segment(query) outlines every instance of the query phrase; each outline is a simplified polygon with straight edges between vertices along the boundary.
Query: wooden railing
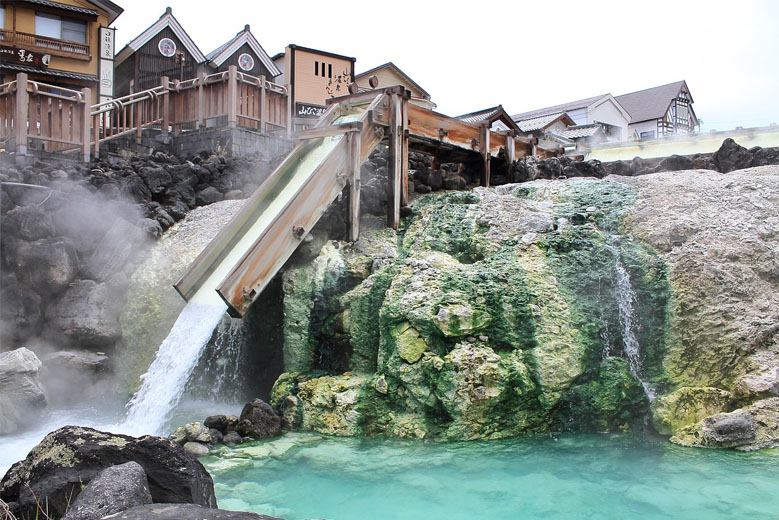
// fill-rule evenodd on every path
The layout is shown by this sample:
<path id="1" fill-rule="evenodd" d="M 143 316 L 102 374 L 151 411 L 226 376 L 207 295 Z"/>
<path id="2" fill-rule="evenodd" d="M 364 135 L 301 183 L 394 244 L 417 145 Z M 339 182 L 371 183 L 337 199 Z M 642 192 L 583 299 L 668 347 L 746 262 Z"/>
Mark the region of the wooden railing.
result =
<path id="1" fill-rule="evenodd" d="M 91 55 L 89 45 L 85 44 L 22 32 L 6 30 L 0 30 L 0 41 L 17 44 L 32 49 L 45 49 L 47 53 L 51 54 L 64 56 L 77 59 L 89 60 Z"/>
<path id="2" fill-rule="evenodd" d="M 85 161 L 89 160 L 89 142 L 91 91 L 88 87 L 77 91 L 28 80 L 27 74 L 19 73 L 15 81 L 0 85 L 0 140 L 6 142 L 11 138 L 15 139 L 16 155 L 27 156 L 27 146 L 31 143 L 39 143 L 42 150 L 53 151 L 81 150 Z"/>
<path id="3" fill-rule="evenodd" d="M 143 129 L 158 126 L 162 128 L 167 128 L 168 101 L 170 96 L 170 91 L 162 84 L 161 86 L 134 94 L 114 99 L 92 106 L 91 111 L 92 143 L 95 156 L 99 154 L 99 145 L 103 141 L 123 135 L 132 134 L 139 138 Z M 168 83 L 166 78 L 162 83 Z"/>

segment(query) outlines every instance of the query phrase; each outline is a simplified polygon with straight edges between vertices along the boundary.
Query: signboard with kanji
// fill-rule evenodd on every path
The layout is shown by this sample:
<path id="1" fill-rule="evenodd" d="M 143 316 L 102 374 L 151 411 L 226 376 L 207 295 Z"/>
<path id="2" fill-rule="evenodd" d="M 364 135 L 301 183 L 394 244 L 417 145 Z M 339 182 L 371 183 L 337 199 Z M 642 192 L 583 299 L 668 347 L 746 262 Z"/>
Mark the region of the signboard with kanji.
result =
<path id="1" fill-rule="evenodd" d="M 0 46 L 0 56 L 4 62 L 41 68 L 48 68 L 50 61 L 50 55 L 29 51 L 25 49 L 20 49 L 4 46 Z"/>

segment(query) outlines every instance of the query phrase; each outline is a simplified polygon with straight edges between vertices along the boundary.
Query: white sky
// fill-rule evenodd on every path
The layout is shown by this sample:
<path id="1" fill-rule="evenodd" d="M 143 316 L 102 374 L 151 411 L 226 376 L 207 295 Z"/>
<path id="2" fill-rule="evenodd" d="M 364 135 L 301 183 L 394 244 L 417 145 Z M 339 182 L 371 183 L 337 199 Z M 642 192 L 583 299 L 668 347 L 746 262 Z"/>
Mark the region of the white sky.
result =
<path id="1" fill-rule="evenodd" d="M 357 73 L 391 60 L 427 91 L 442 113 L 456 115 L 500 104 L 512 114 L 610 92 L 618 95 L 685 79 L 695 100 L 694 107 L 704 130 L 761 126 L 779 122 L 779 0 L 645 1 L 462 1 L 434 2 L 398 0 L 386 1 L 228 0 L 116 0 L 126 11 L 114 22 L 117 29 L 117 51 L 162 16 L 166 5 L 205 54 L 232 38 L 246 23 L 271 57 L 291 43 L 355 57 Z"/>

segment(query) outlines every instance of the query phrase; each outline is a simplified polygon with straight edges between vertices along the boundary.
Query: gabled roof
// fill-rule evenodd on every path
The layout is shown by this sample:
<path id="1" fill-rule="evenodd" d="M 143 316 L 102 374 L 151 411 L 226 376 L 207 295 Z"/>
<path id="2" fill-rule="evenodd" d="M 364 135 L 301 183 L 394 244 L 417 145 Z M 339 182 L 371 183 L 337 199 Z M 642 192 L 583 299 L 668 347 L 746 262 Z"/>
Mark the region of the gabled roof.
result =
<path id="1" fill-rule="evenodd" d="M 686 82 L 683 80 L 672 83 L 627 94 L 616 97 L 617 101 L 627 110 L 631 117 L 631 123 L 635 123 L 662 118 L 667 112 L 672 102 L 686 85 Z"/>
<path id="2" fill-rule="evenodd" d="M 477 124 L 483 122 L 487 122 L 492 126 L 495 122 L 503 123 L 498 125 L 499 129 L 505 131 L 514 130 L 519 133 L 523 133 L 501 105 L 455 117 L 469 124 Z"/>
<path id="3" fill-rule="evenodd" d="M 566 112 L 558 112 L 538 117 L 517 121 L 517 126 L 524 132 L 530 132 L 540 130 L 544 130 L 553 124 L 558 121 L 562 121 L 566 126 L 575 124 L 574 122 Z"/>
<path id="4" fill-rule="evenodd" d="M 16 0 L 22 2 L 35 4 L 74 12 L 85 15 L 94 16 L 99 15 L 98 11 L 91 9 L 49 0 Z M 123 9 L 109 0 L 87 0 L 87 2 L 108 13 L 109 24 L 113 22 L 123 11 Z"/>
<path id="5" fill-rule="evenodd" d="M 531 119 L 546 115 L 555 114 L 571 111 L 587 107 L 601 100 L 610 96 L 610 94 L 599 95 L 562 104 L 513 115 L 512 118 L 515 121 L 519 121 Z"/>
<path id="6" fill-rule="evenodd" d="M 151 26 L 124 47 L 116 56 L 115 66 L 119 65 L 166 27 L 171 29 L 176 36 L 193 57 L 197 63 L 202 63 L 206 61 L 205 57 L 177 20 L 173 17 L 171 8 L 167 7 L 165 12 L 156 23 Z"/>
<path id="7" fill-rule="evenodd" d="M 219 68 L 225 61 L 244 45 L 248 44 L 251 49 L 257 56 L 272 76 L 279 76 L 281 72 L 250 31 L 250 26 L 247 24 L 236 36 L 208 54 L 205 59 Z"/>
<path id="8" fill-rule="evenodd" d="M 568 139 L 576 139 L 586 137 L 590 137 L 603 130 L 600 124 L 586 124 L 580 125 L 570 126 L 565 130 L 558 134 Z"/>
<path id="9" fill-rule="evenodd" d="M 418 90 L 428 99 L 430 99 L 430 94 L 400 69 L 392 62 L 388 62 L 356 75 L 355 82 L 362 78 L 367 77 L 381 69 L 388 68 L 392 69 L 396 73 L 405 79 Z"/>

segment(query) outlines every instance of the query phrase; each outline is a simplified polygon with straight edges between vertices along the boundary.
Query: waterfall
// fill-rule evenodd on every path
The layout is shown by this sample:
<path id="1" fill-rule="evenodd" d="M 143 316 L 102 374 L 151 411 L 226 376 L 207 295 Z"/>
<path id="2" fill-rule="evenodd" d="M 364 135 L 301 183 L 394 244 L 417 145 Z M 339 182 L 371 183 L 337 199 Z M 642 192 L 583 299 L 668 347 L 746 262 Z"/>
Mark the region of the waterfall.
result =
<path id="1" fill-rule="evenodd" d="M 650 383 L 646 382 L 643 377 L 643 370 L 640 357 L 640 346 L 636 336 L 636 332 L 638 328 L 634 310 L 637 303 L 637 296 L 632 288 L 629 274 L 623 264 L 619 251 L 613 247 L 615 262 L 616 284 L 616 293 L 619 313 L 619 322 L 621 328 L 624 348 L 631 373 L 640 381 L 649 400 L 653 401 L 657 393 Z"/>
<path id="2" fill-rule="evenodd" d="M 123 427 L 129 433 L 138 435 L 143 434 L 161 434 L 171 413 L 180 400 L 185 385 L 227 308 L 217 294 L 213 292 L 208 298 L 194 298 L 185 306 L 168 335 L 159 347 L 155 359 L 147 372 L 141 377 L 142 385 L 128 404 L 128 412 Z"/>

